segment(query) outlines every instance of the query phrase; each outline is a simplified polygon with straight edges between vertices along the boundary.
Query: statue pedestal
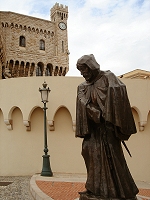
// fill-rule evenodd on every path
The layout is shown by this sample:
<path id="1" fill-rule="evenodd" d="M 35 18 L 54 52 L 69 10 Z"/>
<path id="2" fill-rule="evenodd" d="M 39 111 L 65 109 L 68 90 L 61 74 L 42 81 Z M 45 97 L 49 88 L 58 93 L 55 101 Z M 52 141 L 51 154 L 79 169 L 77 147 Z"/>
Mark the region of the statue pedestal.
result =
<path id="1" fill-rule="evenodd" d="M 110 200 L 108 199 L 102 199 L 99 197 L 93 196 L 95 195 L 91 195 L 84 193 L 86 194 L 80 194 L 80 196 L 79 200 Z M 119 199 L 115 199 L 113 200 L 117 200 Z"/>
<path id="2" fill-rule="evenodd" d="M 88 194 L 84 193 L 86 194 L 80 194 L 79 200 L 119 200 L 121 199 L 113 198 L 114 199 L 107 198 L 103 199 L 97 196 L 97 197 L 93 195 Z M 136 197 L 132 199 L 127 199 L 130 200 L 142 200 L 140 198 Z"/>

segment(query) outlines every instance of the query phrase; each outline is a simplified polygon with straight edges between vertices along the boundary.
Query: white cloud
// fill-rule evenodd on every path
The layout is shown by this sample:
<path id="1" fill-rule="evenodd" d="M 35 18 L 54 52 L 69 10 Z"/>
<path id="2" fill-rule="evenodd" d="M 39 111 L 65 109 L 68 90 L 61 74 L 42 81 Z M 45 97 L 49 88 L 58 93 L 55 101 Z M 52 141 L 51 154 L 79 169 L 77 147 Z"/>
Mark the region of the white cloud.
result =
<path id="1" fill-rule="evenodd" d="M 150 70 L 150 38 L 149 34 L 150 30 L 150 1 L 148 0 L 78 0 L 61 0 L 58 2 L 69 7 L 68 30 L 68 34 L 70 57 L 70 70 L 68 75 L 79 75 L 79 73 L 76 69 L 76 62 L 78 58 L 85 54 L 93 53 L 103 70 L 109 69 L 117 75 L 119 75 L 138 68 L 145 70 Z M 8 10 L 42 18 L 49 19 L 50 8 L 55 4 L 55 1 L 43 0 L 26 0 L 22 1 L 18 0 L 13 1 L 9 0 L 4 1 L 0 0 L 1 10 Z"/>
<path id="2" fill-rule="evenodd" d="M 150 29 L 148 24 L 150 23 L 150 16 L 148 8 L 148 1 L 143 2 L 143 4 L 137 6 L 137 1 L 121 1 L 117 6 L 115 1 L 105 1 L 88 0 L 84 7 L 80 9 L 76 10 L 69 22 L 69 33 L 70 40 L 71 54 L 75 54 L 70 58 L 79 56 L 77 55 L 92 53 L 96 56 L 97 61 L 101 64 L 101 69 L 110 69 L 118 75 L 139 68 L 147 70 L 150 70 L 150 64 L 149 66 L 150 56 L 150 37 L 149 35 Z M 70 73 L 76 73 L 73 69 L 75 66 L 75 61 L 71 58 L 70 67 Z M 94 7 L 101 9 L 99 10 L 100 14 L 92 15 L 91 14 Z M 113 9 L 111 10 L 107 7 L 110 2 L 115 2 L 110 6 Z"/>
<path id="3" fill-rule="evenodd" d="M 10 11 L 24 14 L 28 14 L 29 12 L 33 7 L 33 5 L 34 1 L 32 0 L 23 0 L 25 1 L 17 0 L 6 0 L 4 1 L 0 0 L 0 9 L 4 11 Z"/>

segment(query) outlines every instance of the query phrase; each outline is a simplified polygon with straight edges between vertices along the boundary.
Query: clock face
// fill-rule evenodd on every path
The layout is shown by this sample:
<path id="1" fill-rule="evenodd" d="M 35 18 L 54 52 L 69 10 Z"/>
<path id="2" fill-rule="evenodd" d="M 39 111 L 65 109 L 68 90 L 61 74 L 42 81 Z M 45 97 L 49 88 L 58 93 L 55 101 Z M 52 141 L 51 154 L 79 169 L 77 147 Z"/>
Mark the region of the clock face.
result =
<path id="1" fill-rule="evenodd" d="M 59 28 L 63 30 L 65 30 L 67 27 L 65 23 L 64 22 L 60 22 L 59 24 Z"/>

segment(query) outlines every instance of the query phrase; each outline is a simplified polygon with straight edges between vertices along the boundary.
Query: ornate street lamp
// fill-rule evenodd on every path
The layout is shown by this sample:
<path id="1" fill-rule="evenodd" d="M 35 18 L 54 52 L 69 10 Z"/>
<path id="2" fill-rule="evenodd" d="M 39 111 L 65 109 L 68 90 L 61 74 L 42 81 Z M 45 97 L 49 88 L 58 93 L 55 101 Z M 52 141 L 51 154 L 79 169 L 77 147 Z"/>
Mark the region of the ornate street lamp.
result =
<path id="1" fill-rule="evenodd" d="M 49 177 L 53 176 L 53 174 L 51 170 L 50 163 L 50 158 L 49 160 L 50 155 L 48 155 L 47 137 L 47 128 L 46 115 L 46 111 L 47 109 L 46 104 L 48 101 L 48 95 L 50 91 L 49 86 L 47 89 L 47 83 L 44 81 L 43 85 L 42 83 L 43 87 L 42 90 L 40 87 L 39 90 L 41 94 L 41 99 L 44 104 L 43 110 L 44 112 L 44 149 L 45 155 L 41 156 L 43 157 L 43 165 L 42 169 L 41 176 L 51 176 Z"/>

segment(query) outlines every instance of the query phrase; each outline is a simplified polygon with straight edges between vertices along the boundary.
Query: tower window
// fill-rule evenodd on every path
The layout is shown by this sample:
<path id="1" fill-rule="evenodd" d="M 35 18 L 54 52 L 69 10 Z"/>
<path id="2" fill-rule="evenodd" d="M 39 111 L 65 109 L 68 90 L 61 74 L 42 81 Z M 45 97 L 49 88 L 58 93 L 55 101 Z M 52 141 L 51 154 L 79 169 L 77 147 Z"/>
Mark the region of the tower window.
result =
<path id="1" fill-rule="evenodd" d="M 26 41 L 24 36 L 20 36 L 19 42 L 19 46 L 24 47 L 26 46 Z"/>
<path id="2" fill-rule="evenodd" d="M 64 53 L 64 41 L 62 41 L 62 53 Z"/>
<path id="3" fill-rule="evenodd" d="M 40 50 L 45 50 L 45 41 L 44 40 L 40 40 Z"/>

